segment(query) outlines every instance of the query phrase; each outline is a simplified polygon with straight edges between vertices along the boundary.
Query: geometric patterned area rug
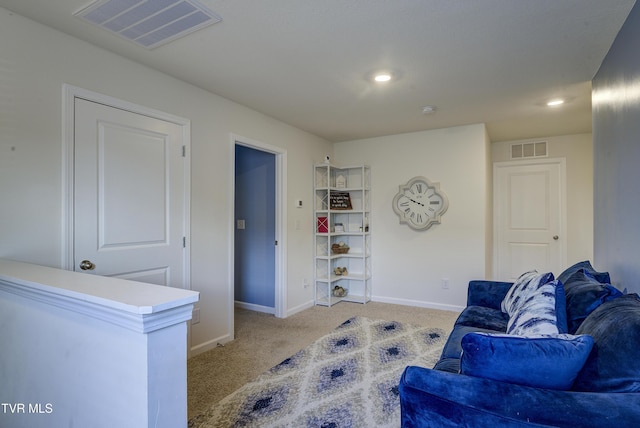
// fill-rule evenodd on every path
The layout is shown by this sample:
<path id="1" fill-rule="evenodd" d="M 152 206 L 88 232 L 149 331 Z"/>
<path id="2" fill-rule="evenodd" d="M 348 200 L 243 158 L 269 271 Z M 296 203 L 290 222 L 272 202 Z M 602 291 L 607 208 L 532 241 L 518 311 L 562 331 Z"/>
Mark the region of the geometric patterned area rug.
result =
<path id="1" fill-rule="evenodd" d="M 346 321 L 333 331 L 261 375 L 214 405 L 204 413 L 188 421 L 190 428 L 247 427 L 323 427 L 327 428 L 366 427 L 400 427 L 400 408 L 398 385 L 402 372 L 407 365 L 431 367 L 437 362 L 448 334 L 443 330 L 384 320 L 373 320 L 363 317 L 355 317 Z"/>

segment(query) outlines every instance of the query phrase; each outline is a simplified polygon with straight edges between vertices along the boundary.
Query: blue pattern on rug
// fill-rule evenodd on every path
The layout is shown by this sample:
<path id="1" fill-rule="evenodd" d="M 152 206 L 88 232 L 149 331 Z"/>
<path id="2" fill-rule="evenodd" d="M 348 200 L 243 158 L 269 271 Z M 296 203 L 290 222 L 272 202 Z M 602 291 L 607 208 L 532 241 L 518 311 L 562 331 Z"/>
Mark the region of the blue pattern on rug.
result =
<path id="1" fill-rule="evenodd" d="M 396 408 L 396 406 L 399 401 L 399 391 L 398 382 L 392 381 L 387 381 L 377 385 L 378 393 L 382 400 L 382 412 L 386 414 L 392 413 Z"/>
<path id="2" fill-rule="evenodd" d="M 385 364 L 393 361 L 402 360 L 406 358 L 409 354 L 406 344 L 400 343 L 395 343 L 385 346 L 379 349 L 379 359 L 381 363 Z"/>
<path id="3" fill-rule="evenodd" d="M 402 324 L 395 322 L 385 322 L 375 326 L 377 337 L 383 338 L 384 337 L 388 337 L 396 335 L 400 331 L 402 331 Z"/>
<path id="4" fill-rule="evenodd" d="M 302 350 L 290 357 L 282 361 L 282 362 L 270 369 L 270 372 L 275 373 L 281 373 L 297 369 L 305 360 L 306 354 L 304 350 Z"/>
<path id="5" fill-rule="evenodd" d="M 311 428 L 321 427 L 322 428 L 342 428 L 353 427 L 355 418 L 351 411 L 350 406 L 346 403 L 343 405 L 330 408 L 327 412 L 319 416 L 313 415 L 309 416 L 305 422 L 304 426 Z"/>
<path id="6" fill-rule="evenodd" d="M 360 346 L 357 337 L 353 335 L 347 335 L 343 336 L 339 336 L 335 338 L 332 338 L 327 341 L 327 352 L 333 354 L 337 354 L 341 353 L 348 352 L 359 347 Z"/>
<path id="7" fill-rule="evenodd" d="M 329 365 L 321 368 L 318 378 L 317 389 L 316 387 L 318 393 L 324 393 L 330 390 L 342 387 L 356 380 L 357 376 L 358 362 L 354 359 L 348 359 L 350 360 L 341 361 L 336 364 Z"/>
<path id="8" fill-rule="evenodd" d="M 438 342 L 442 339 L 441 333 L 437 332 L 426 332 L 423 336 L 424 343 L 429 345 L 434 344 Z"/>
<path id="9" fill-rule="evenodd" d="M 189 428 L 234 427 L 322 427 L 327 428 L 398 427 L 400 423 L 400 410 L 398 384 L 401 373 L 407 365 L 433 366 L 437 360 L 447 338 L 446 331 L 396 322 L 355 317 L 344 322 L 332 332 L 282 362 L 211 407 L 208 411 L 189 421 Z"/>
<path id="10" fill-rule="evenodd" d="M 288 388 L 285 386 L 269 390 L 263 391 L 248 396 L 245 400 L 238 414 L 237 421 L 237 426 L 248 426 L 254 421 L 266 418 L 271 414 L 283 408 L 287 404 Z"/>

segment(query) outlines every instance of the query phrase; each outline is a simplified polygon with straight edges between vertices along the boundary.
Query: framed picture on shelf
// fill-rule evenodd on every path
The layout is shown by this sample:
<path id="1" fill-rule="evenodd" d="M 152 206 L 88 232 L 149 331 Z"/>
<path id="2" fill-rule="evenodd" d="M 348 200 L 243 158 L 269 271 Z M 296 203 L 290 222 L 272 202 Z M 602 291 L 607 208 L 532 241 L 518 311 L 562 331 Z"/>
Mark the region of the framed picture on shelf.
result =
<path id="1" fill-rule="evenodd" d="M 330 209 L 335 210 L 351 210 L 352 206 L 349 192 L 330 192 Z"/>
<path id="2" fill-rule="evenodd" d="M 345 231 L 344 226 L 342 223 L 335 223 L 334 228 L 335 233 L 342 233 Z"/>

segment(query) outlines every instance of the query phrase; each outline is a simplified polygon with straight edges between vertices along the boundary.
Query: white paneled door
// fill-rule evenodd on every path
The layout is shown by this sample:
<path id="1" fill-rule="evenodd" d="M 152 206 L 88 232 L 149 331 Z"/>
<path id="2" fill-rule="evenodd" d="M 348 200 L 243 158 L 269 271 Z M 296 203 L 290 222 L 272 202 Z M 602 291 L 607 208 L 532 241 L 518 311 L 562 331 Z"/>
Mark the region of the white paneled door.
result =
<path id="1" fill-rule="evenodd" d="M 546 159 L 529 163 L 517 162 L 494 163 L 494 277 L 499 280 L 512 281 L 525 272 L 534 269 L 540 272 L 552 272 L 556 274 L 562 271 L 566 259 L 565 194 L 565 168 L 564 159 Z"/>
<path id="2" fill-rule="evenodd" d="M 189 286 L 185 283 L 186 263 L 185 256 L 186 234 L 186 195 L 187 189 L 185 146 L 182 126 L 172 122 L 82 99 L 76 97 L 74 108 L 74 171 L 73 188 L 74 270 L 181 288 Z"/>

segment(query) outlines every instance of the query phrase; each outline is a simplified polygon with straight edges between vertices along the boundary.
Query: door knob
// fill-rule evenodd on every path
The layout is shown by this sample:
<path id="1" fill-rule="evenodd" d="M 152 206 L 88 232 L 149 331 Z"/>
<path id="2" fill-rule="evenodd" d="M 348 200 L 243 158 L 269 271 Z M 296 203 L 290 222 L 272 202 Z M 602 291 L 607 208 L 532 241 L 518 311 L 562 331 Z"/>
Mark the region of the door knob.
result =
<path id="1" fill-rule="evenodd" d="M 559 236 L 558 235 L 554 235 L 553 238 L 554 240 L 558 240 L 559 238 Z"/>
<path id="2" fill-rule="evenodd" d="M 88 260 L 83 260 L 79 265 L 80 269 L 85 270 L 94 270 L 96 266 L 95 265 L 95 264 Z"/>

